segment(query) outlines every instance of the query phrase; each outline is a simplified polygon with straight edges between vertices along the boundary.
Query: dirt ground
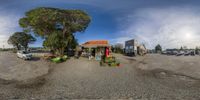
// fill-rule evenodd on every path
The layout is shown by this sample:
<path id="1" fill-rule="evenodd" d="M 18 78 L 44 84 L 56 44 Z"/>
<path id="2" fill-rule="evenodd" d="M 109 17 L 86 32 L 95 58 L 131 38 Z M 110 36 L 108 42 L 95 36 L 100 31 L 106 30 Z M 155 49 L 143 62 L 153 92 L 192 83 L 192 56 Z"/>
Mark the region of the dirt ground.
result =
<path id="1" fill-rule="evenodd" d="M 141 57 L 127 57 L 122 55 L 114 54 L 121 63 L 121 67 L 100 67 L 99 62 L 95 61 L 89 61 L 85 58 L 75 59 L 72 58 L 65 62 L 60 64 L 54 64 L 44 61 L 40 59 L 36 59 L 32 61 L 24 61 L 15 57 L 15 55 L 5 52 L 7 53 L 0 53 L 0 99 L 3 100 L 34 100 L 38 99 L 45 100 L 54 100 L 77 99 L 118 99 L 141 100 L 200 100 L 200 56 L 190 56 L 186 57 L 182 56 L 178 57 L 174 56 L 158 55 L 156 54 L 148 55 Z"/>
<path id="2" fill-rule="evenodd" d="M 34 78 L 40 76 L 44 74 L 47 74 L 49 69 L 49 63 L 45 61 L 44 61 L 38 57 L 33 57 L 33 59 L 28 61 L 23 60 L 19 58 L 17 58 L 16 54 L 11 52 L 0 52 L 0 78 L 7 80 L 17 80 L 19 81 Z"/>

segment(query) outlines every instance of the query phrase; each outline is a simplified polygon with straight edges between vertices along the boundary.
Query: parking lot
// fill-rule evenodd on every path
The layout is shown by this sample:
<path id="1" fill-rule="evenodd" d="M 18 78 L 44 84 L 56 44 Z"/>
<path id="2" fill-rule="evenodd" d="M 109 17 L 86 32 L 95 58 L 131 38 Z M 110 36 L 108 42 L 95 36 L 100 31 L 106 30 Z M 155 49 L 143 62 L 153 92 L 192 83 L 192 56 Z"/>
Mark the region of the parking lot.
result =
<path id="1" fill-rule="evenodd" d="M 3 91 L 0 91 L 0 99 L 4 100 L 7 99 L 23 99 L 27 100 L 34 99 L 50 100 L 61 99 L 115 99 L 150 100 L 200 100 L 200 56 L 171 56 L 156 54 L 150 54 L 145 56 L 137 57 L 129 57 L 118 54 L 114 54 L 121 63 L 120 67 L 100 67 L 99 62 L 95 61 L 89 61 L 85 58 L 75 59 L 72 58 L 67 61 L 63 63 L 57 64 L 50 64 L 46 62 L 41 59 L 29 61 L 25 61 L 16 58 L 14 54 L 8 53 L 1 53 L 0 60 L 1 69 L 0 73 L 1 77 L 0 84 L 0 89 Z M 1 75 L 8 75 L 9 73 L 13 78 L 8 78 Z M 11 75 L 11 69 L 16 69 L 13 70 Z M 22 80 L 20 81 L 14 81 L 12 80 Z M 5 81 L 5 79 L 9 80 L 11 81 Z M 44 73 L 47 71 L 49 73 Z"/>
<path id="2" fill-rule="evenodd" d="M 22 59 L 17 58 L 17 57 L 16 53 L 8 52 L 0 52 L 0 78 L 2 78 L 6 80 L 24 80 L 37 77 L 38 76 L 40 76 L 44 74 L 47 74 L 49 69 L 49 63 L 45 62 L 41 59 L 38 57 L 33 57 L 33 59 L 28 61 L 26 61 Z"/>

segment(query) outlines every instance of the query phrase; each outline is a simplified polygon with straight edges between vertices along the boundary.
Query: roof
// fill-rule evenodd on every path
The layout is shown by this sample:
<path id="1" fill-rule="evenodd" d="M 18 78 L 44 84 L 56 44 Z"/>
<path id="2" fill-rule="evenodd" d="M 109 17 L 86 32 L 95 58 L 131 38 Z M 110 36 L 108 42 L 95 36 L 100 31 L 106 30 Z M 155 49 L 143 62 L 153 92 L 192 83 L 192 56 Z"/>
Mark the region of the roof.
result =
<path id="1" fill-rule="evenodd" d="M 108 41 L 106 40 L 94 40 L 92 41 L 88 41 L 83 44 L 82 45 L 82 46 L 87 48 L 98 47 L 106 47 L 110 46 Z"/>

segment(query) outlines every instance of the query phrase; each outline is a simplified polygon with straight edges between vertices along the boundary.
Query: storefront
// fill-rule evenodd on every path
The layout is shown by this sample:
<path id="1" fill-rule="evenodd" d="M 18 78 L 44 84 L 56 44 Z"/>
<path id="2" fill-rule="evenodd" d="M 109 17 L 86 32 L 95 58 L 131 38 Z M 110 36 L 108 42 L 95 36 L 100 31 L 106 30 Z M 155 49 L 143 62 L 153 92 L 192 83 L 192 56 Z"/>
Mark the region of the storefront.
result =
<path id="1" fill-rule="evenodd" d="M 110 47 L 112 46 L 110 46 L 108 41 L 106 40 L 92 40 L 94 41 L 89 41 L 81 45 L 83 50 L 83 55 L 90 56 L 88 57 L 96 58 L 94 59 L 99 61 L 101 60 L 103 56 L 107 56 L 106 57 L 110 55 Z"/>

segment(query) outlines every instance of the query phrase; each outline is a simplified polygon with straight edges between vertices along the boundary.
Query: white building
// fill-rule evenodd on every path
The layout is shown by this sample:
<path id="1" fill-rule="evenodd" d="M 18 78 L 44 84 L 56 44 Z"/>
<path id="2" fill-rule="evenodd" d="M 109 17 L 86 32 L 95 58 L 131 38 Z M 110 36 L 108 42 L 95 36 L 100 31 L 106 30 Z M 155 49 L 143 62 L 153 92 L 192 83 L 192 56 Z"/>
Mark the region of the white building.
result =
<path id="1" fill-rule="evenodd" d="M 147 50 L 145 46 L 138 43 L 136 40 L 132 39 L 133 40 L 129 40 L 125 42 L 125 54 L 129 56 L 143 55 L 146 54 Z"/>

